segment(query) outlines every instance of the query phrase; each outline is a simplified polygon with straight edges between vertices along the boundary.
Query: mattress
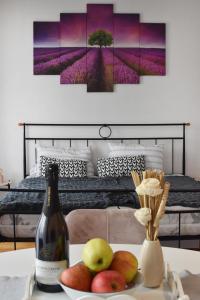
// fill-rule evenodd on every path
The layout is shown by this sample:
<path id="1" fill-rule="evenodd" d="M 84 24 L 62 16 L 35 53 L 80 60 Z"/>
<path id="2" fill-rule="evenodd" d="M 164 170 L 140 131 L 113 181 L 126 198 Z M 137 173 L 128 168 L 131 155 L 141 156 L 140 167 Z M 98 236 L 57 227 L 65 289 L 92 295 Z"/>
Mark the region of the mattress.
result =
<path id="1" fill-rule="evenodd" d="M 34 238 L 37 225 L 40 215 L 26 215 L 18 214 L 15 219 L 16 223 L 16 237 L 24 238 L 28 237 L 30 238 Z M 181 235 L 200 235 L 200 213 L 185 213 L 187 214 L 182 214 L 181 219 Z M 159 236 L 173 236 L 178 235 L 178 214 L 166 214 L 161 221 L 160 226 Z M 13 219 L 12 215 L 5 215 L 0 218 L 0 235 L 11 238 L 13 236 Z M 193 209 L 189 207 L 185 208 L 180 206 L 176 206 L 172 210 L 178 210 Z M 170 211 L 172 208 L 170 206 Z"/>
<path id="2" fill-rule="evenodd" d="M 173 206 L 175 207 L 167 207 L 166 210 L 180 211 L 189 210 L 195 210 L 199 209 L 199 212 L 189 213 L 182 213 L 181 216 L 181 223 L 180 234 L 183 235 L 200 235 L 200 207 L 195 209 L 191 207 Z M 178 235 L 179 231 L 179 215 L 177 214 L 165 214 L 162 220 L 161 221 L 159 231 L 159 236 L 174 236 Z"/>

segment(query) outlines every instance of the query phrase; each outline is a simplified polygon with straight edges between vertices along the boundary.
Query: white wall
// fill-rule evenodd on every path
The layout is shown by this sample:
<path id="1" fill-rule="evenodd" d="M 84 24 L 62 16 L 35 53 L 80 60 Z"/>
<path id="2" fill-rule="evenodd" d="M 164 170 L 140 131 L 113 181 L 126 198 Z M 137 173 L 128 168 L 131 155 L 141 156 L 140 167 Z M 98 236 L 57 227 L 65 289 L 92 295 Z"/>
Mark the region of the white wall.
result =
<path id="1" fill-rule="evenodd" d="M 167 77 L 144 77 L 140 85 L 121 85 L 115 86 L 115 93 L 87 93 L 85 85 L 60 85 L 58 76 L 33 76 L 33 21 L 58 20 L 60 12 L 85 12 L 87 3 L 104 3 L 108 1 L 97 0 L 0 0 L 0 34 L 1 40 L 0 55 L 0 166 L 5 170 L 7 177 L 14 181 L 22 178 L 22 129 L 17 126 L 18 121 L 33 122 L 158 122 L 191 122 L 192 126 L 187 129 L 187 174 L 198 177 L 200 164 L 199 151 L 200 142 L 199 137 L 200 120 L 199 116 L 200 82 L 200 41 L 199 37 L 200 21 L 200 0 L 116 0 L 107 2 L 114 3 L 115 12 L 136 12 L 141 13 L 141 20 L 149 22 L 165 22 L 167 26 Z"/>

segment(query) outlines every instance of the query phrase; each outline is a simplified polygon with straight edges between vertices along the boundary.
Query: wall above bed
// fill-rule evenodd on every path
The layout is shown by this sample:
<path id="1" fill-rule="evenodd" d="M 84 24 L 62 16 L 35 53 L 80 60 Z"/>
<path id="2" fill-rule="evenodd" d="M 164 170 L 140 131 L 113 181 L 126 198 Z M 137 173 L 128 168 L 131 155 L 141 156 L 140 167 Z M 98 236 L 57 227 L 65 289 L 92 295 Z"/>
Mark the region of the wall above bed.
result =
<path id="1" fill-rule="evenodd" d="M 199 71 L 200 63 L 199 59 L 200 41 L 197 37 L 200 26 L 200 0 L 170 0 L 166 1 L 154 0 L 112 0 L 116 13 L 127 13 L 131 12 L 140 13 L 143 22 L 167 23 L 167 65 L 166 76 L 142 77 L 140 85 L 115 85 L 115 93 L 87 93 L 85 85 L 59 85 L 59 76 L 33 76 L 33 21 L 55 21 L 59 19 L 60 12 L 71 12 L 77 11 L 85 14 L 87 3 L 105 3 L 105 1 L 87 0 L 28 0 L 1 0 L 0 5 L 0 32 L 1 40 L 0 55 L 1 65 L 0 80 L 1 84 L 0 91 L 0 167 L 4 169 L 7 177 L 15 182 L 22 178 L 23 174 L 22 161 L 22 131 L 17 125 L 19 121 L 29 122 L 74 123 L 116 123 L 187 122 L 191 122 L 191 126 L 186 130 L 186 158 L 187 164 L 186 168 L 188 175 L 199 176 L 200 163 L 199 156 L 200 142 L 197 138 L 200 126 L 199 109 L 200 90 L 199 85 Z"/>

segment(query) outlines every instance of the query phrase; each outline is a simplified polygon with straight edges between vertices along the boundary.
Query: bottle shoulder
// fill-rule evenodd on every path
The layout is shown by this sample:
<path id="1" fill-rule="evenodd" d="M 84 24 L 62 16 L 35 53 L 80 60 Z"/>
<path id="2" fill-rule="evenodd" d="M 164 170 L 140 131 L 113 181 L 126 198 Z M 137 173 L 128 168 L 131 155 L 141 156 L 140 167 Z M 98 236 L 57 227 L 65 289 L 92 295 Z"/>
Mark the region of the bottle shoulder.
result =
<path id="1" fill-rule="evenodd" d="M 58 212 L 48 215 L 47 215 L 43 213 L 42 214 L 39 220 L 37 228 L 37 232 L 50 232 L 50 231 L 55 233 L 57 232 L 61 232 L 67 236 L 69 235 L 68 232 L 68 230 L 66 222 L 62 213 Z"/>

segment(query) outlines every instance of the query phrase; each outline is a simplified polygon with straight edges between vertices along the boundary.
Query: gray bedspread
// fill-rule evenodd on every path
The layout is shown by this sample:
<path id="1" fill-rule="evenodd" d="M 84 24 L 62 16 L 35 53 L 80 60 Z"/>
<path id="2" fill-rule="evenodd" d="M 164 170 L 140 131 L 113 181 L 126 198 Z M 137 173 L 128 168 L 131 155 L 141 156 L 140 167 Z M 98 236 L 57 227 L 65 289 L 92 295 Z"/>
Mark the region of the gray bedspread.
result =
<path id="1" fill-rule="evenodd" d="M 133 189 L 134 187 L 130 179 L 125 177 L 119 178 L 99 178 L 97 177 L 93 178 L 59 178 L 59 190 L 72 189 L 74 190 L 83 189 L 87 191 L 80 193 L 60 193 L 59 196 L 63 211 L 66 214 L 75 209 L 82 208 L 105 208 L 111 206 L 119 206 L 138 207 L 138 201 L 133 192 L 116 193 L 112 190 L 123 189 Z M 4 197 L 0 199 L 0 214 L 4 213 L 8 211 L 18 213 L 30 213 L 32 214 L 41 212 L 42 207 L 45 195 L 45 193 L 37 192 L 8 192 Z M 38 189 L 42 190 L 46 189 L 46 183 L 45 178 L 41 177 L 35 178 L 27 178 L 21 181 L 17 188 L 21 189 Z M 97 189 L 102 189 L 111 190 L 108 192 L 86 192 L 90 189 L 94 190 Z"/>
<path id="2" fill-rule="evenodd" d="M 167 206 L 179 206 L 195 208 L 200 208 L 200 181 L 196 181 L 196 180 L 188 176 L 166 176 L 166 181 L 170 181 L 170 189 L 173 190 L 178 190 L 178 192 L 170 192 L 167 204 Z M 190 190 L 190 192 L 185 192 L 186 190 Z M 181 190 L 185 190 L 182 193 Z"/>
<path id="3" fill-rule="evenodd" d="M 82 208 L 105 208 L 111 206 L 126 206 L 136 208 L 140 207 L 137 198 L 134 192 L 128 191 L 121 193 L 117 192 L 117 190 L 122 189 L 133 190 L 134 186 L 131 177 L 111 178 L 97 178 L 61 178 L 59 181 L 59 190 L 70 189 L 76 190 L 81 189 L 87 190 L 84 192 L 78 193 L 60 193 L 60 199 L 64 213 L 66 214 L 75 209 Z M 7 212 L 36 214 L 41 212 L 43 201 L 44 201 L 45 193 L 39 192 L 9 192 L 0 199 L 0 213 L 2 214 Z M 170 192 L 167 206 L 173 206 L 178 205 L 180 206 L 197 208 L 200 207 L 200 192 L 188 192 L 190 193 L 181 192 L 181 189 L 189 189 L 195 191 L 196 189 L 200 189 L 200 183 L 187 176 L 170 176 L 165 179 L 170 182 L 172 189 L 179 189 L 178 193 Z M 17 188 L 21 189 L 33 189 L 44 190 L 46 187 L 46 183 L 45 179 L 41 177 L 35 178 L 27 178 L 21 181 Z M 105 189 L 111 191 L 105 192 L 91 192 L 93 193 L 86 192 L 90 189 Z"/>

